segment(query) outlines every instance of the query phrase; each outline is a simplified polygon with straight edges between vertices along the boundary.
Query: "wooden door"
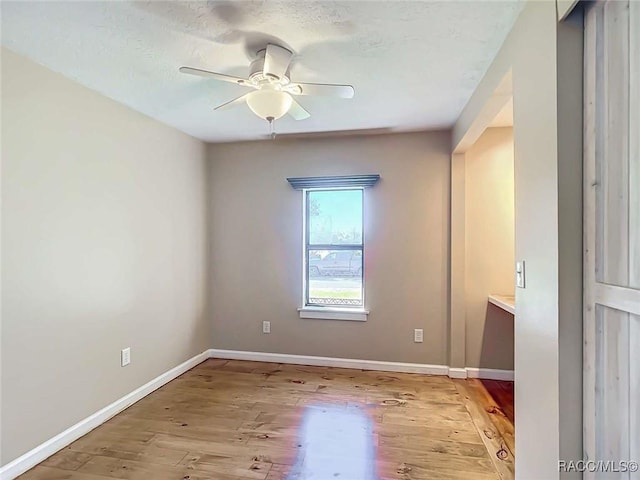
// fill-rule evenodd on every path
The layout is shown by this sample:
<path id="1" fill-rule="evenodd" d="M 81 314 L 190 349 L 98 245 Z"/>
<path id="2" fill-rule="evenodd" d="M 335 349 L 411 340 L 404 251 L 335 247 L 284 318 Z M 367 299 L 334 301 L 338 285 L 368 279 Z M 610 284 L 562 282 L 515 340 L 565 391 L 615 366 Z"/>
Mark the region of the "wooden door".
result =
<path id="1" fill-rule="evenodd" d="M 640 0 L 609 0 L 592 3 L 585 13 L 585 54 L 584 237 L 585 244 L 584 269 L 584 448 L 585 460 L 611 462 L 610 466 L 589 464 L 583 478 L 640 479 L 640 473 L 630 471 L 602 472 L 615 466 L 624 471 L 624 462 L 640 461 Z"/>

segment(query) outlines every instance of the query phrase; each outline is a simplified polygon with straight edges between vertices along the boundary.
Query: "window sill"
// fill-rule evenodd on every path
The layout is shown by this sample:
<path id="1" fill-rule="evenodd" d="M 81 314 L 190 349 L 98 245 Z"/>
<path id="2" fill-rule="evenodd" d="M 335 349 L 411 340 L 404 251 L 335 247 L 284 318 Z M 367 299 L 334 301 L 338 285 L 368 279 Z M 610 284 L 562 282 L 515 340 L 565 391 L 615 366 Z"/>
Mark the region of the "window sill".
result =
<path id="1" fill-rule="evenodd" d="M 352 309 L 325 307 L 315 307 L 310 306 L 306 307 L 298 308 L 300 318 L 317 319 L 336 320 L 359 321 L 366 321 L 369 313 L 369 310 L 359 309 Z"/>

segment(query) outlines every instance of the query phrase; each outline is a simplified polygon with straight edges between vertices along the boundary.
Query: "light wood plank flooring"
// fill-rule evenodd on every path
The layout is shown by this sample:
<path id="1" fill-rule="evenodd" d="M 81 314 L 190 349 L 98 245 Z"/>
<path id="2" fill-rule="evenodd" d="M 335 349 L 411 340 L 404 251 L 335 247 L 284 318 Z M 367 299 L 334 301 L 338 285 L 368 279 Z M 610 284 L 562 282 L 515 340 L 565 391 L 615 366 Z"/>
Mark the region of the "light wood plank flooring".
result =
<path id="1" fill-rule="evenodd" d="M 511 424 L 515 424 L 514 395 L 514 383 L 508 381 L 486 380 L 480 380 L 481 383 L 492 398 L 495 404 L 500 408 Z"/>
<path id="2" fill-rule="evenodd" d="M 115 479 L 138 480 L 303 480 L 410 480 L 427 479 L 492 480 L 513 478 L 513 455 L 492 418 L 482 384 L 475 380 L 452 380 L 446 377 L 211 359 L 171 382 L 21 476 L 20 480 L 98 480 Z"/>
<path id="3" fill-rule="evenodd" d="M 477 401 L 481 403 L 488 414 L 492 422 L 504 440 L 506 447 L 515 457 L 515 422 L 514 399 L 514 382 L 490 380 L 481 380 L 474 383 Z"/>

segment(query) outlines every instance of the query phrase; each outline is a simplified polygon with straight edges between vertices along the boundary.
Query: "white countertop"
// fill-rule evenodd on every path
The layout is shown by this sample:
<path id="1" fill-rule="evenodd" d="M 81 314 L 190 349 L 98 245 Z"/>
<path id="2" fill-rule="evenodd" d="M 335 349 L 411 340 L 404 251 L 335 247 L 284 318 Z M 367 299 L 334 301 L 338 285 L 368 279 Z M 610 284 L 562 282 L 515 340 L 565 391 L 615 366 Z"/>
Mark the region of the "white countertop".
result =
<path id="1" fill-rule="evenodd" d="M 489 302 L 510 313 L 515 315 L 515 295 L 509 295 L 491 294 L 488 298 Z"/>

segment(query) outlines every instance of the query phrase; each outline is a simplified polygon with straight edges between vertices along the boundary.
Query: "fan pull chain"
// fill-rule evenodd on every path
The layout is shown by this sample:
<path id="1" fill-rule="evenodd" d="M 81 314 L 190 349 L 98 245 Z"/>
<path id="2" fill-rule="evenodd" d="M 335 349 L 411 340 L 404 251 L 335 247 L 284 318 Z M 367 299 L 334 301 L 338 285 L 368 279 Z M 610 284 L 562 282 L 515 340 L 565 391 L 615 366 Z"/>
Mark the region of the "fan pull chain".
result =
<path id="1" fill-rule="evenodd" d="M 270 137 L 273 141 L 276 137 L 276 133 L 274 129 L 274 117 L 267 117 L 266 120 L 267 120 L 269 124 L 269 129 Z"/>

